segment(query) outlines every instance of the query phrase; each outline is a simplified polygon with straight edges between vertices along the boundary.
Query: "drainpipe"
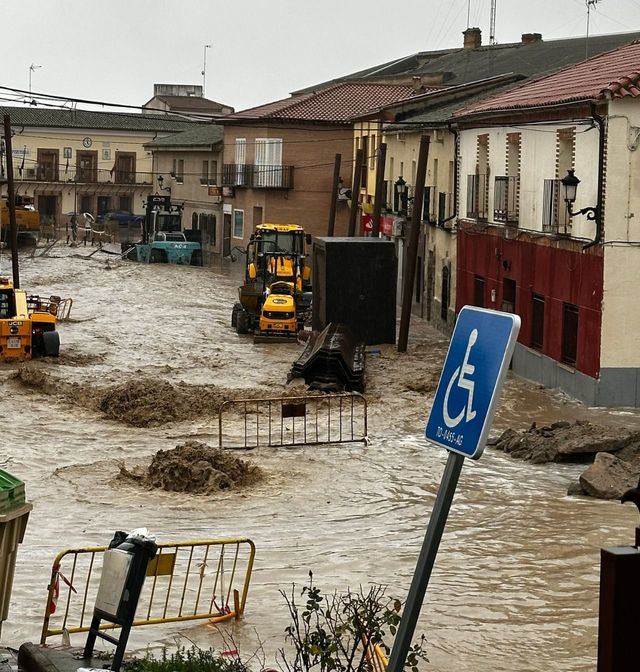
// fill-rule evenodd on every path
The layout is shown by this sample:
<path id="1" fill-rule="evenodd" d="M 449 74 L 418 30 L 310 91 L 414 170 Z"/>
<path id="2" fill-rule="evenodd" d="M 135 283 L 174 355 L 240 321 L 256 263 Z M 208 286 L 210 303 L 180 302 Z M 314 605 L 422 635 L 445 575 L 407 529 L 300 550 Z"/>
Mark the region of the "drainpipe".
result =
<path id="1" fill-rule="evenodd" d="M 593 101 L 590 106 L 591 108 L 591 115 L 593 119 L 598 126 L 599 130 L 598 170 L 597 200 L 595 221 L 596 225 L 596 230 L 594 239 L 582 247 L 584 251 L 600 243 L 602 239 L 602 222 L 603 206 L 604 184 L 604 161 L 606 137 L 605 134 L 605 118 L 596 113 L 596 105 Z"/>
<path id="2" fill-rule="evenodd" d="M 442 225 L 456 218 L 457 217 L 458 203 L 458 161 L 459 139 L 459 131 L 450 124 L 447 124 L 447 129 L 454 137 L 454 174 L 453 197 L 454 199 L 453 214 L 440 222 L 438 224 Z"/>

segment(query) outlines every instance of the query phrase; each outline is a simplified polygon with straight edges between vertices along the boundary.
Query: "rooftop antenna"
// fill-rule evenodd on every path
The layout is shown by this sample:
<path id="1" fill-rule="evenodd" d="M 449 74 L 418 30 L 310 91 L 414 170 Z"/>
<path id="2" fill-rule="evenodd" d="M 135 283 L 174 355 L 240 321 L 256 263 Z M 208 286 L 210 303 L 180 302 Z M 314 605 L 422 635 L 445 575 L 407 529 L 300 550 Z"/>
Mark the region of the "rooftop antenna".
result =
<path id="1" fill-rule="evenodd" d="M 589 55 L 589 44 L 590 22 L 590 18 L 591 8 L 596 6 L 599 0 L 585 0 L 586 2 L 587 11 L 586 32 L 585 55 L 585 59 L 588 59 Z"/>
<path id="2" fill-rule="evenodd" d="M 207 49 L 211 48 L 212 44 L 205 44 L 203 51 L 203 69 L 201 73 L 203 77 L 203 96 L 206 97 L 206 71 Z"/>
<path id="3" fill-rule="evenodd" d="M 490 28 L 490 34 L 489 38 L 491 46 L 496 44 L 495 35 L 496 13 L 496 8 L 497 0 L 491 0 Z"/>
<path id="4" fill-rule="evenodd" d="M 32 88 L 32 75 L 35 70 L 44 67 L 41 65 L 37 65 L 32 62 L 29 67 L 29 94 L 31 98 Z"/>
<path id="5" fill-rule="evenodd" d="M 471 28 L 470 27 L 470 18 L 471 4 L 471 0 L 468 0 L 467 19 L 467 29 Z"/>

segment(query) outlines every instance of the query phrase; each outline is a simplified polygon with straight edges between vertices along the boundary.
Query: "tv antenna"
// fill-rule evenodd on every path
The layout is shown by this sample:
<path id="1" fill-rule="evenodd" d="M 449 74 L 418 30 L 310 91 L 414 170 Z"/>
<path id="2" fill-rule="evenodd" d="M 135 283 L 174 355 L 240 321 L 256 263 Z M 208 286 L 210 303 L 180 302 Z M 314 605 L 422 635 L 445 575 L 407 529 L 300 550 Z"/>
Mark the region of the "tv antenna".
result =
<path id="1" fill-rule="evenodd" d="M 497 0 L 491 0 L 490 28 L 490 34 L 489 39 L 491 46 L 496 44 L 495 34 L 496 18 L 496 8 Z"/>
<path id="2" fill-rule="evenodd" d="M 590 18 L 591 8 L 596 6 L 600 0 L 585 0 L 587 9 L 586 32 L 585 55 L 585 61 L 589 56 L 589 45 L 590 23 Z"/>

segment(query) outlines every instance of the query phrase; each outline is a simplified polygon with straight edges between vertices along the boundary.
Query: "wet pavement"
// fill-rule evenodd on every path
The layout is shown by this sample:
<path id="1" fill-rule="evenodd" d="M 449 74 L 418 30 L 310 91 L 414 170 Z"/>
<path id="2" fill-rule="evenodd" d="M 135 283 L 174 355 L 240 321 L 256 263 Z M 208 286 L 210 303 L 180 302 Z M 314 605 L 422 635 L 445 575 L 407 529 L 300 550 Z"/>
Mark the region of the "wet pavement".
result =
<path id="1" fill-rule="evenodd" d="M 144 429 L 124 425 L 63 396 L 45 395 L 14 380 L 15 366 L 0 367 L 2 447 L 0 466 L 24 479 L 34 508 L 18 560 L 10 617 L 2 630 L 5 645 L 39 638 L 51 561 L 61 548 L 106 544 L 115 530 L 147 526 L 162 540 L 248 536 L 257 543 L 256 563 L 244 621 L 233 626 L 233 637 L 243 651 L 253 651 L 259 636 L 270 664 L 281 645 L 288 612 L 279 591 L 305 582 L 309 569 L 326 592 L 376 582 L 388 585 L 390 594 L 404 599 L 447 456 L 426 444 L 421 436 L 447 342 L 418 320 L 412 326 L 410 353 L 400 358 L 389 346 L 370 358 L 367 367 L 370 446 L 360 444 L 288 449 L 260 448 L 249 457 L 267 473 L 267 479 L 253 488 L 212 497 L 137 490 L 114 481 L 122 461 L 129 463 L 174 446 L 188 436 L 203 439 L 215 435 L 214 415 Z M 479 462 L 466 463 L 418 628 L 428 639 L 429 670 L 470 672 L 583 671 L 595 669 L 599 547 L 632 542 L 637 513 L 616 503 L 566 497 L 566 488 L 582 469 L 577 465 L 529 465 L 489 449 Z M 142 265 L 97 255 L 90 260 L 74 256 L 72 250 L 54 250 L 52 257 L 22 260 L 23 286 L 34 292 L 74 297 L 73 321 L 60 325 L 62 352 L 59 362 L 35 362 L 36 368 L 81 388 L 88 395 L 110 385 L 150 377 L 201 385 L 281 391 L 290 365 L 303 346 L 295 344 L 255 344 L 230 330 L 230 315 L 240 266 L 221 265 L 211 269 Z M 638 413 L 587 409 L 559 395 L 510 377 L 495 428 L 580 418 L 622 426 L 640 426 Z M 220 642 L 211 625 L 142 627 L 132 636 L 135 647 L 175 641 L 174 632 L 202 645 Z"/>

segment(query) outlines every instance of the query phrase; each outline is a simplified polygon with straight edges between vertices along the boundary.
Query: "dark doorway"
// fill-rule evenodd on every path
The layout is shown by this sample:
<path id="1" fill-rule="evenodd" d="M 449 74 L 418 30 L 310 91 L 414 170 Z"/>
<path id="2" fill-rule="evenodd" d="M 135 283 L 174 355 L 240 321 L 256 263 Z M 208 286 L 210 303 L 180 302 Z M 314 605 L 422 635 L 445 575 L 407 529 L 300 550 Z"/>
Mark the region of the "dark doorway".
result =
<path id="1" fill-rule="evenodd" d="M 101 216 L 105 214 L 110 211 L 111 207 L 111 200 L 109 196 L 97 196 L 97 215 Z"/>
<path id="2" fill-rule="evenodd" d="M 231 231 L 232 217 L 230 213 L 224 213 L 223 218 L 223 238 L 222 253 L 223 257 L 229 256 L 231 252 Z"/>
<path id="3" fill-rule="evenodd" d="M 43 223 L 47 222 L 52 224 L 56 223 L 58 215 L 58 197 L 53 195 L 41 195 L 37 197 L 37 209 L 40 215 L 41 220 Z"/>
<path id="4" fill-rule="evenodd" d="M 481 307 L 485 307 L 484 295 L 485 297 L 485 279 L 480 276 L 475 276 L 474 281 L 474 306 Z"/>
<path id="5" fill-rule="evenodd" d="M 502 308 L 503 312 L 516 313 L 516 281 L 505 277 L 503 283 L 503 293 Z"/>
<path id="6" fill-rule="evenodd" d="M 442 270 L 442 282 L 441 305 L 441 319 L 445 322 L 447 321 L 449 305 L 450 289 L 449 290 L 450 278 L 450 272 L 449 268 L 446 264 Z"/>

